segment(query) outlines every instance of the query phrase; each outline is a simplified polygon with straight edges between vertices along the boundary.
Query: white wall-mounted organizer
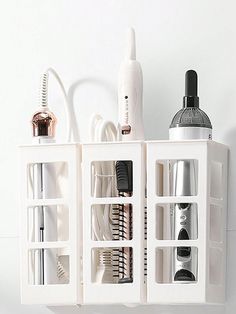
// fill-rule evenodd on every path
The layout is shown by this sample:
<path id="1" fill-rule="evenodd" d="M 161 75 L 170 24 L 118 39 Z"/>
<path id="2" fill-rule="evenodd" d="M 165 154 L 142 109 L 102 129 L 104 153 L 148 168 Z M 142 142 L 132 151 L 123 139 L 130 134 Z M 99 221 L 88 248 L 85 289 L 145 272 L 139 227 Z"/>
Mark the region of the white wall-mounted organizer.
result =
<path id="1" fill-rule="evenodd" d="M 140 142 L 115 142 L 112 143 L 84 144 L 82 153 L 83 187 L 83 221 L 84 225 L 83 240 L 83 277 L 84 299 L 84 304 L 117 304 L 132 303 L 137 304 L 144 303 L 145 299 L 144 272 L 144 202 L 145 180 L 145 168 L 144 143 Z M 117 174 L 114 171 L 118 162 L 124 162 L 130 166 L 132 174 L 132 193 L 119 197 L 116 187 Z M 111 229 L 111 235 L 95 235 L 96 231 L 96 224 L 99 219 L 100 215 L 106 215 L 106 210 L 110 210 Z M 106 188 L 113 185 L 114 189 Z"/>
<path id="2" fill-rule="evenodd" d="M 161 304 L 224 303 L 225 284 L 225 248 L 227 185 L 227 147 L 215 141 L 196 141 L 110 142 L 79 144 L 49 144 L 25 146 L 21 147 L 21 285 L 22 303 L 31 304 L 60 305 L 85 304 Z M 117 187 L 118 175 L 122 181 L 124 172 L 119 172 L 124 165 L 132 177 L 131 190 L 122 193 Z M 144 236 L 145 230 L 145 189 L 147 193 L 147 242 Z M 42 216 L 45 228 L 42 238 L 39 228 Z M 40 190 L 41 182 L 39 173 L 43 174 L 45 191 Z M 145 276 L 146 260 L 145 252 L 147 252 L 147 276 Z M 42 278 L 42 255 L 45 263 Z M 185 234 L 182 229 L 187 229 L 188 239 Z M 127 181 L 125 177 L 122 184 Z"/>
<path id="3" fill-rule="evenodd" d="M 81 198 L 81 146 L 77 144 L 67 144 L 61 145 L 51 144 L 23 146 L 20 149 L 21 189 L 21 299 L 23 304 L 37 304 L 56 305 L 77 304 L 82 302 L 81 270 L 82 256 L 81 245 L 82 241 Z"/>
<path id="4" fill-rule="evenodd" d="M 226 146 L 212 141 L 195 141 L 178 142 L 164 141 L 147 142 L 147 223 L 148 227 L 147 232 L 148 269 L 147 276 L 147 303 L 157 304 L 198 303 L 223 303 L 225 299 L 225 267 L 226 253 L 225 249 L 227 192 L 227 158 L 228 150 Z M 191 221 L 191 228 L 187 225 Z"/>

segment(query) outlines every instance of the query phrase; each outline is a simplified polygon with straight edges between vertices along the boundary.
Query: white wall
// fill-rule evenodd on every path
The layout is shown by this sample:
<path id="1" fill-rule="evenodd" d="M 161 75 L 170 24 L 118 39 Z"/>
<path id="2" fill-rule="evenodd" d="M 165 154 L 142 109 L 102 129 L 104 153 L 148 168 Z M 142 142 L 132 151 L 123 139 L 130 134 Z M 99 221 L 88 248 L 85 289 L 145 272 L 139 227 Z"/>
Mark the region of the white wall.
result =
<path id="1" fill-rule="evenodd" d="M 137 37 L 137 56 L 143 66 L 144 80 L 144 115 L 147 139 L 165 139 L 168 135 L 168 126 L 174 113 L 181 107 L 184 88 L 184 72 L 190 68 L 197 70 L 200 82 L 199 90 L 202 107 L 210 116 L 214 129 L 214 139 L 230 145 L 229 211 L 228 216 L 228 260 L 227 303 L 225 307 L 141 307 L 134 309 L 127 309 L 123 307 L 86 307 L 78 310 L 83 313 L 97 313 L 106 314 L 111 312 L 135 313 L 147 310 L 151 313 L 200 313 L 234 313 L 236 304 L 236 270 L 235 266 L 236 254 L 235 248 L 236 238 L 236 195 L 235 191 L 236 181 L 236 23 L 235 15 L 236 2 L 228 0 L 178 0 L 83 0 L 30 0 L 0 0 L 0 130 L 1 134 L 0 171 L 1 175 L 0 186 L 1 201 L 0 212 L 0 314 L 39 313 L 52 313 L 49 309 L 42 307 L 20 305 L 19 292 L 18 204 L 17 157 L 17 144 L 30 142 L 30 116 L 36 109 L 39 78 L 45 67 L 52 66 L 58 71 L 74 99 L 83 140 L 88 140 L 88 124 L 91 113 L 96 110 L 107 118 L 117 120 L 116 89 L 117 73 L 123 54 L 124 35 L 127 26 L 134 26 Z M 53 81 L 50 98 L 52 106 L 62 124 L 63 114 L 62 97 L 56 85 Z M 57 309 L 58 313 L 73 313 L 66 309 Z M 59 128 L 59 134 L 63 134 L 63 128 Z"/>

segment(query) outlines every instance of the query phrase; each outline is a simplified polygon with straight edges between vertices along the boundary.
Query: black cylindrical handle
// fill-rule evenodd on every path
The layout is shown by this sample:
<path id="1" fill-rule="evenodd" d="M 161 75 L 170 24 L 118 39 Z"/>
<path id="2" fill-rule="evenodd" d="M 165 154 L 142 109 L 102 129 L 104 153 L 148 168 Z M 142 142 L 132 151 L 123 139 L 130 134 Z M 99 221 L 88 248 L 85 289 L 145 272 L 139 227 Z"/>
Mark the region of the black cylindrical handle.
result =
<path id="1" fill-rule="evenodd" d="M 185 75 L 185 95 L 183 99 L 183 106 L 186 107 L 199 107 L 198 88 L 198 80 L 197 73 L 193 70 L 188 70 Z"/>

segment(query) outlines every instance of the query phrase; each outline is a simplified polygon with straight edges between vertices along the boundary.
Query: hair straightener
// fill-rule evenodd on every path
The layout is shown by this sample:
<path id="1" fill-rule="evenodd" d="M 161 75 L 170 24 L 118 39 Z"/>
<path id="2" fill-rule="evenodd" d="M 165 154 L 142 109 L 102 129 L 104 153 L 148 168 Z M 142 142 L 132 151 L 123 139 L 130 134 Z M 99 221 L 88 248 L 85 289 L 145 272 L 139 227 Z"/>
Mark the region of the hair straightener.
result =
<path id="1" fill-rule="evenodd" d="M 188 70 L 185 76 L 185 95 L 183 99 L 183 108 L 177 112 L 172 121 L 169 130 L 169 139 L 178 141 L 183 140 L 212 139 L 212 125 L 207 115 L 199 107 L 199 99 L 197 91 L 197 73 L 192 70 Z M 170 194 L 173 196 L 191 196 L 197 194 L 198 172 L 196 161 L 192 160 L 176 160 L 171 165 L 171 171 Z M 196 239 L 198 231 L 197 222 L 197 209 L 196 204 L 186 203 L 176 203 L 171 206 L 171 212 L 172 222 L 171 220 L 172 239 L 185 240 Z M 172 280 L 175 282 L 191 282 L 197 280 L 197 251 L 193 248 L 187 246 L 174 248 L 172 267 Z"/>

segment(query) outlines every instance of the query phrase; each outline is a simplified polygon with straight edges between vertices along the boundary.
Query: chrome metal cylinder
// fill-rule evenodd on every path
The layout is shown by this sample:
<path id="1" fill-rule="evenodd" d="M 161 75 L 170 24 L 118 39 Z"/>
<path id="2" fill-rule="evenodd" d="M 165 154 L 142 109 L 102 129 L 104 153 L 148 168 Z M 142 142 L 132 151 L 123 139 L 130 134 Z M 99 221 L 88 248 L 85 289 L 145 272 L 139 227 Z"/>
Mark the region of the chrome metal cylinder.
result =
<path id="1" fill-rule="evenodd" d="M 171 239 L 184 240 L 196 239 L 198 230 L 197 221 L 197 205 L 190 203 L 176 203 L 171 206 Z M 197 165 L 195 160 L 175 160 L 171 166 L 171 175 L 170 194 L 173 196 L 193 196 L 197 194 Z M 197 249 L 192 247 L 185 246 L 183 247 L 175 247 L 173 251 L 172 266 L 172 282 L 189 282 L 196 281 L 197 277 Z"/>

